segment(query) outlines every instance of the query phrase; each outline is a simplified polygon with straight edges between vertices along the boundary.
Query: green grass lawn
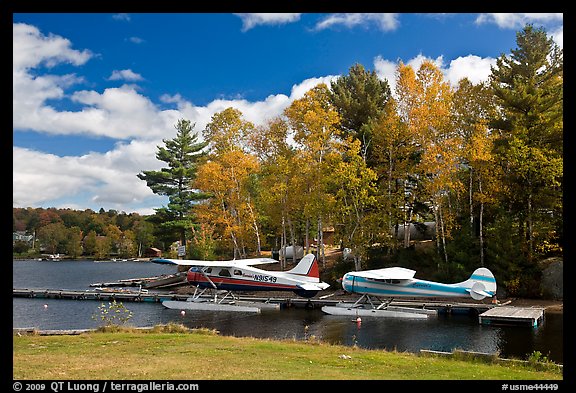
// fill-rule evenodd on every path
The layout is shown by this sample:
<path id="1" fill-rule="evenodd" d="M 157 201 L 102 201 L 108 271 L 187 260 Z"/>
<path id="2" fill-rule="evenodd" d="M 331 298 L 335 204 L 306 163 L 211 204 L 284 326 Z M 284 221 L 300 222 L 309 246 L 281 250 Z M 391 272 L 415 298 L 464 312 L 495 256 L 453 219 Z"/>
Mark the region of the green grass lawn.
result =
<path id="1" fill-rule="evenodd" d="M 171 327 L 158 327 L 150 331 L 131 329 L 108 332 L 93 332 L 76 335 L 59 335 L 51 336 L 31 335 L 13 336 L 13 379 L 94 380 L 172 380 L 176 379 L 195 380 L 508 380 L 563 380 L 562 370 L 538 363 L 507 362 L 450 358 L 380 350 L 368 350 L 355 347 L 328 344 L 314 341 L 277 340 L 221 336 L 210 330 L 190 330 Z"/>

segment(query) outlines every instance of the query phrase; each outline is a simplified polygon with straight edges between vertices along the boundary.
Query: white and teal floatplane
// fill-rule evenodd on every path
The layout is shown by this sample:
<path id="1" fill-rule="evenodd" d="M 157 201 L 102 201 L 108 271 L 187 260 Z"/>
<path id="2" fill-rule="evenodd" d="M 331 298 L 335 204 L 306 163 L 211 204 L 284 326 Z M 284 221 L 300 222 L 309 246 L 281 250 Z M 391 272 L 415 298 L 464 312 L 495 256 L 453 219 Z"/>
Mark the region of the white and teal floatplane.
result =
<path id="1" fill-rule="evenodd" d="M 414 278 L 416 271 L 400 267 L 391 267 L 379 269 L 362 271 L 354 271 L 346 273 L 341 280 L 342 286 L 345 292 L 362 295 L 355 303 L 340 303 L 333 306 L 322 306 L 322 311 L 328 314 L 335 315 L 368 316 L 378 316 L 408 318 L 420 318 L 424 319 L 431 315 L 436 315 L 438 311 L 411 307 L 399 307 L 390 305 L 393 299 L 398 297 L 421 298 L 427 297 L 452 298 L 471 298 L 475 300 L 479 300 L 496 295 L 497 285 L 494 276 L 488 268 L 477 268 L 468 279 L 459 283 L 447 284 Z M 387 301 L 380 300 L 383 296 Z"/>

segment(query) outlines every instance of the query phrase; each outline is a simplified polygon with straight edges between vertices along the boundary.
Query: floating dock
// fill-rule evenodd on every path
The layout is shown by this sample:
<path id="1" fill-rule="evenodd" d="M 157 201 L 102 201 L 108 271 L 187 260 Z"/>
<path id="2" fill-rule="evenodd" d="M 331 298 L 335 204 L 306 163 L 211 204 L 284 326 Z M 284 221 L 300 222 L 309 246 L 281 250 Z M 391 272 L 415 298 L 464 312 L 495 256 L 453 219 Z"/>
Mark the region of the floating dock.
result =
<path id="1" fill-rule="evenodd" d="M 533 307 L 500 306 L 492 308 L 479 315 L 479 322 L 483 325 L 520 325 L 536 327 L 543 323 L 545 312 L 545 308 Z"/>
<path id="2" fill-rule="evenodd" d="M 167 300 L 185 300 L 191 296 L 187 295 L 169 294 L 167 293 L 147 292 L 135 290 L 101 291 L 89 290 L 83 291 L 79 290 L 51 289 L 13 289 L 13 297 L 42 298 L 58 299 L 81 300 L 87 300 L 110 301 L 114 300 L 119 301 L 150 302 L 161 302 Z"/>
<path id="3" fill-rule="evenodd" d="M 536 327 L 544 323 L 545 308 L 535 307 L 520 307 L 481 303 L 467 303 L 440 301 L 425 301 L 407 300 L 405 301 L 392 301 L 388 307 L 389 311 L 399 312 L 406 311 L 406 307 L 411 307 L 412 318 L 417 308 L 422 315 L 415 318 L 427 318 L 436 314 L 446 313 L 451 314 L 469 314 L 478 316 L 480 325 L 520 325 Z M 85 290 L 45 289 L 13 288 L 13 297 L 62 299 L 79 300 L 153 302 L 163 303 L 172 301 L 177 302 L 186 302 L 192 296 L 189 294 L 178 294 L 174 293 L 131 290 L 117 290 L 103 291 Z M 235 297 L 238 302 L 257 302 L 260 309 L 270 309 L 297 307 L 309 309 L 314 309 L 326 307 L 323 311 L 335 315 L 357 315 L 358 309 L 347 310 L 350 301 L 334 300 L 329 300 L 325 298 L 315 298 L 311 299 L 296 297 L 262 297 L 246 295 Z M 360 312 L 362 316 L 371 316 L 371 310 L 365 309 Z M 177 308 L 180 304 L 174 303 L 166 303 Z M 205 295 L 204 299 L 212 299 L 212 295 Z"/>
<path id="4" fill-rule="evenodd" d="M 13 288 L 13 297 L 38 298 L 81 300 L 96 300 L 100 301 L 107 300 L 145 302 L 186 301 L 193 295 L 190 294 L 181 294 L 157 291 L 144 291 L 123 289 L 104 291 L 84 290 L 24 288 Z M 288 297 L 266 297 L 249 295 L 236 296 L 236 300 L 263 303 L 276 304 L 283 308 L 296 307 L 310 309 L 315 309 L 327 306 L 343 307 L 347 304 L 353 303 L 357 299 L 351 299 L 346 301 L 323 298 L 305 298 L 292 296 Z M 492 304 L 478 303 L 468 303 L 437 301 L 405 300 L 407 301 L 392 301 L 389 306 L 406 307 L 413 307 L 422 309 L 435 310 L 439 313 L 461 313 L 477 315 L 496 306 Z M 206 299 L 212 299 L 213 295 L 202 295 Z"/>

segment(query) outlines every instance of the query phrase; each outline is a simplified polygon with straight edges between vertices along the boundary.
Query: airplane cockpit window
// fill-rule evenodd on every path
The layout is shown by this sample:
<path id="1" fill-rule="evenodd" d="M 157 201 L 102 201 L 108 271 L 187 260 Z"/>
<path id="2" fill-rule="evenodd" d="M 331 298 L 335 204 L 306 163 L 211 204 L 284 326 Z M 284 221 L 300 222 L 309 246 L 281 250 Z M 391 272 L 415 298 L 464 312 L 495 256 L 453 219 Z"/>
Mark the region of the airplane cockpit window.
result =
<path id="1" fill-rule="evenodd" d="M 243 274 L 241 270 L 235 269 L 234 271 L 234 275 L 241 276 L 243 275 L 241 274 Z"/>
<path id="2" fill-rule="evenodd" d="M 230 277 L 231 275 L 228 269 L 221 269 L 219 273 L 219 277 L 220 276 Z"/>

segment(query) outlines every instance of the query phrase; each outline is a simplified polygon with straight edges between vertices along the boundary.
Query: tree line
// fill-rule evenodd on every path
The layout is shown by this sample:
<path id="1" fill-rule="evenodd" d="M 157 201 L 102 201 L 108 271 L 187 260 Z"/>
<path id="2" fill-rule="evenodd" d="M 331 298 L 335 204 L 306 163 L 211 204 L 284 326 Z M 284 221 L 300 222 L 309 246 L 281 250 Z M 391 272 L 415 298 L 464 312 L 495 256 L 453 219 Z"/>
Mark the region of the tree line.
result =
<path id="1" fill-rule="evenodd" d="M 534 295 L 539 269 L 538 261 L 546 256 L 563 254 L 563 52 L 542 29 L 527 25 L 517 33 L 517 48 L 497 59 L 487 82 L 474 84 L 465 77 L 453 88 L 433 62 L 425 61 L 416 69 L 401 62 L 397 63 L 395 89 L 359 64 L 354 64 L 347 73 L 329 84 L 319 84 L 263 125 L 253 125 L 238 109 L 228 108 L 213 115 L 204 130 L 196 131 L 191 121 L 182 118 L 176 123 L 177 136 L 158 147 L 156 158 L 168 165 L 158 171 L 143 171 L 137 175 L 157 194 L 167 196 L 170 201 L 153 215 L 133 221 L 150 230 L 155 241 L 167 246 L 176 240 L 186 247 L 188 257 L 201 259 L 240 258 L 289 245 L 317 245 L 318 258 L 324 264 L 323 231 L 332 227 L 340 246 L 350 248 L 355 270 L 395 263 L 432 267 L 437 277 L 451 280 L 467 277 L 476 266 L 488 266 L 511 294 Z M 424 255 L 415 253 L 409 227 L 422 222 L 435 222 L 434 251 Z M 133 231 L 127 238 L 141 239 L 134 227 L 120 232 Z M 114 236 L 110 227 L 107 236 Z"/>
<path id="2" fill-rule="evenodd" d="M 114 210 L 106 211 L 102 208 L 98 212 L 88 209 L 83 211 L 68 209 L 46 208 L 13 208 L 13 232 L 30 234 L 32 238 L 28 240 L 16 240 L 13 244 L 13 255 L 36 256 L 41 253 L 54 254 L 63 254 L 70 258 L 89 257 L 97 259 L 106 259 L 111 257 L 128 258 L 141 257 L 146 249 L 150 247 L 156 247 L 163 248 L 162 239 L 154 234 L 154 225 L 147 221 L 148 217 L 133 213 L 128 214 Z"/>
<path id="3" fill-rule="evenodd" d="M 280 116 L 268 119 L 265 125 L 253 125 L 238 109 L 228 108 L 213 115 L 204 130 L 194 131 L 195 124 L 183 118 L 176 123 L 177 136 L 158 148 L 157 158 L 169 165 L 160 171 L 144 171 L 138 175 L 156 193 L 168 196 L 171 203 L 157 210 L 158 224 L 189 248 L 189 256 L 205 259 L 226 257 L 243 258 L 266 247 L 281 248 L 287 245 L 323 244 L 323 229 L 332 227 L 341 245 L 351 249 L 357 271 L 386 256 L 388 263 L 412 247 L 409 225 L 425 222 L 435 222 L 434 254 L 426 256 L 439 274 L 448 277 L 466 276 L 473 267 L 488 266 L 500 274 L 512 292 L 533 288 L 540 258 L 562 253 L 563 117 L 563 52 L 542 29 L 527 25 L 517 33 L 517 48 L 497 59 L 487 82 L 474 84 L 465 77 L 453 88 L 445 79 L 439 67 L 427 60 L 416 69 L 399 61 L 396 70 L 395 91 L 391 91 L 389 83 L 357 63 L 331 84 L 318 84 L 286 108 Z M 318 247 L 318 258 L 324 262 L 323 247 Z"/>

